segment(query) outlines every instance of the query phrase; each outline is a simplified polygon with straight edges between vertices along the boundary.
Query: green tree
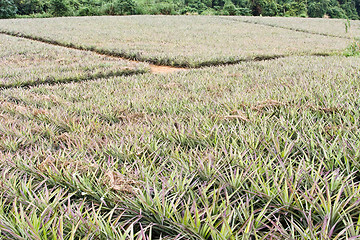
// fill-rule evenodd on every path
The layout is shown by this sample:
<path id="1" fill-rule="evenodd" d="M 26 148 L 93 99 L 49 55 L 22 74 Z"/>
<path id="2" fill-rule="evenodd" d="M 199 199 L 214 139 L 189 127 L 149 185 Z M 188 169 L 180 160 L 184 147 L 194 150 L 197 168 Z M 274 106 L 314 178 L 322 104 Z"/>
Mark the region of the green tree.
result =
<path id="1" fill-rule="evenodd" d="M 249 0 L 232 0 L 232 1 L 235 5 L 236 6 L 240 8 L 249 8 L 251 5 Z"/>
<path id="2" fill-rule="evenodd" d="M 167 2 L 163 2 L 159 3 L 152 9 L 154 15 L 155 14 L 170 15 L 175 14 L 175 8 L 174 4 Z M 129 15 L 133 13 L 130 13 L 130 8 L 127 10 Z"/>
<path id="3" fill-rule="evenodd" d="M 102 12 L 105 14 L 112 15 L 126 15 L 135 14 L 136 12 L 136 6 L 134 1 L 132 0 L 115 0 L 104 5 Z"/>
<path id="4" fill-rule="evenodd" d="M 242 16 L 251 16 L 251 10 L 248 8 L 237 8 L 237 15 Z"/>
<path id="5" fill-rule="evenodd" d="M 81 6 L 78 11 L 77 14 L 77 15 L 82 16 L 93 16 L 98 15 L 98 13 L 97 9 L 91 6 L 88 6 L 84 5 L 86 6 Z"/>
<path id="6" fill-rule="evenodd" d="M 345 18 L 347 17 L 345 11 L 341 8 L 337 6 L 333 6 L 335 7 L 330 7 L 327 12 L 328 15 L 332 18 Z"/>
<path id="7" fill-rule="evenodd" d="M 286 3 L 284 6 L 285 12 L 285 16 L 306 16 L 307 14 L 307 7 L 305 2 L 303 1 L 293 1 L 289 3 Z"/>
<path id="8" fill-rule="evenodd" d="M 309 3 L 308 8 L 308 13 L 309 17 L 316 18 L 320 18 L 324 16 L 326 14 L 327 10 L 327 4 L 325 2 L 321 1 L 315 1 L 317 2 L 313 2 Z"/>
<path id="9" fill-rule="evenodd" d="M 354 0 L 355 7 L 358 15 L 360 16 L 360 0 Z"/>
<path id="10" fill-rule="evenodd" d="M 345 3 L 341 4 L 341 7 L 345 12 L 348 18 L 353 19 L 358 19 L 359 17 L 358 12 L 357 14 L 356 6 L 354 1 L 346 1 Z"/>
<path id="11" fill-rule="evenodd" d="M 217 6 L 223 7 L 225 3 L 225 1 L 223 0 L 212 0 L 212 7 L 215 8 Z"/>
<path id="12" fill-rule="evenodd" d="M 267 16 L 276 16 L 278 14 L 278 10 L 277 5 L 275 0 L 266 0 L 268 1 L 263 1 L 262 11 L 262 15 Z"/>
<path id="13" fill-rule="evenodd" d="M 49 3 L 43 0 L 15 0 L 14 2 L 18 10 L 18 12 L 17 13 L 21 15 L 28 15 L 38 13 L 42 13 L 47 10 Z"/>
<path id="14" fill-rule="evenodd" d="M 252 0 L 251 5 L 252 14 L 255 16 L 257 16 L 262 15 L 262 11 L 263 5 L 264 5 L 263 0 Z"/>
<path id="15" fill-rule="evenodd" d="M 223 11 L 227 13 L 229 14 L 227 15 L 236 15 L 237 11 L 236 7 L 232 1 L 231 0 L 227 0 L 223 8 Z"/>
<path id="16" fill-rule="evenodd" d="M 0 18 L 10 18 L 15 16 L 17 9 L 13 1 L 11 0 L 0 0 Z"/>
<path id="17" fill-rule="evenodd" d="M 65 0 L 51 0 L 51 13 L 55 16 L 66 16 L 69 12 L 70 11 L 70 7 L 67 1 Z"/>
<path id="18" fill-rule="evenodd" d="M 122 15 L 127 15 L 134 14 L 135 12 L 135 2 L 132 0 L 117 0 L 116 2 L 116 6 L 118 10 L 118 13 Z"/>

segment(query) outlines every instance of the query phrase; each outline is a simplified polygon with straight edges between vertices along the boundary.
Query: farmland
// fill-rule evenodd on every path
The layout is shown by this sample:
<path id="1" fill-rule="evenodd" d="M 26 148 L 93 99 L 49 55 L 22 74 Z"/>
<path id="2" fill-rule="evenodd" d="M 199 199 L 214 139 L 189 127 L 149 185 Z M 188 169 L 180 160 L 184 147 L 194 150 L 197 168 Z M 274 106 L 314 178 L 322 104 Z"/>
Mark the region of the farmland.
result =
<path id="1" fill-rule="evenodd" d="M 281 28 L 318 34 L 323 35 L 339 37 L 344 38 L 348 38 L 360 35 L 360 25 L 359 21 L 350 21 L 350 27 L 347 32 L 345 26 L 346 21 L 339 19 L 334 19 L 314 18 L 310 19 L 304 18 L 296 18 L 292 17 L 284 18 L 260 17 L 224 17 L 226 18 L 238 21 L 253 23 L 268 26 L 279 27 Z"/>
<path id="2" fill-rule="evenodd" d="M 147 72 L 146 64 L 135 64 L 117 59 L 88 52 L 63 48 L 46 44 L 9 36 L 0 35 L 0 56 L 1 60 L 0 73 L 0 87 L 22 86 L 27 85 L 33 85 L 45 82 L 63 82 L 77 80 L 81 80 L 105 76 L 113 76 L 138 72 Z"/>
<path id="3" fill-rule="evenodd" d="M 0 35 L 1 88 L 0 97 L 0 205 L 0 236 L 4 239 L 355 239 L 359 236 L 360 206 L 359 162 L 360 154 L 360 70 L 359 57 L 345 57 L 341 54 L 349 43 L 349 39 L 308 33 L 270 26 L 228 20 L 223 17 L 163 16 L 131 16 L 9 20 L 0 21 L 0 31 L 8 33 Z M 149 62 L 135 63 L 114 55 L 147 61 L 152 63 L 194 67 L 155 75 Z M 307 20 L 311 31 L 317 29 L 312 19 L 301 19 L 300 23 Z M 288 19 L 277 18 L 278 26 L 287 26 Z M 230 59 L 239 61 L 232 64 L 223 64 Z"/>
<path id="4" fill-rule="evenodd" d="M 0 29 L 5 32 L 37 38 L 67 46 L 75 46 L 79 48 L 96 50 L 103 53 L 116 55 L 137 60 L 173 66 L 194 67 L 226 63 L 235 63 L 245 59 L 262 58 L 269 58 L 297 54 L 327 54 L 339 51 L 345 48 L 349 44 L 347 40 L 293 31 L 286 29 L 250 24 L 225 18 L 197 16 L 184 17 L 180 16 L 129 16 L 121 18 L 105 16 L 107 17 L 79 18 L 26 19 L 3 20 L 0 24 Z"/>

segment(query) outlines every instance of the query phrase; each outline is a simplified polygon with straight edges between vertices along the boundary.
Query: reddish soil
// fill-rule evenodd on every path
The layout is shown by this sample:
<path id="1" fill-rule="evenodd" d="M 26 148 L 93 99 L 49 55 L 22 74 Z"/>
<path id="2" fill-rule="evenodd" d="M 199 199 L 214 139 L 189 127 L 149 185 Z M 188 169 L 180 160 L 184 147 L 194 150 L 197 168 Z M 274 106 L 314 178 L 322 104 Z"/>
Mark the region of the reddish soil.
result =
<path id="1" fill-rule="evenodd" d="M 165 66 L 150 65 L 150 67 L 151 73 L 158 74 L 164 74 L 176 72 L 180 71 L 184 71 L 187 69 L 183 68 L 180 68 Z"/>

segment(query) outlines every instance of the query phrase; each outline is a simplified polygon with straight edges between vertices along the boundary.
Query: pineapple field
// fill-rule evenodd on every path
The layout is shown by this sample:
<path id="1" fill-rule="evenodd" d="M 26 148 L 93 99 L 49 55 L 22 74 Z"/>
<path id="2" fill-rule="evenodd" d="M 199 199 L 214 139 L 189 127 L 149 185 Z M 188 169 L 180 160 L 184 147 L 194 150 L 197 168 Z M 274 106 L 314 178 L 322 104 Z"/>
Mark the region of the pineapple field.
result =
<path id="1" fill-rule="evenodd" d="M 100 16 L 39 19 L 0 19 L 0 239 L 217 239 L 360 239 L 360 91 L 359 22 L 329 19 L 203 16 Z"/>

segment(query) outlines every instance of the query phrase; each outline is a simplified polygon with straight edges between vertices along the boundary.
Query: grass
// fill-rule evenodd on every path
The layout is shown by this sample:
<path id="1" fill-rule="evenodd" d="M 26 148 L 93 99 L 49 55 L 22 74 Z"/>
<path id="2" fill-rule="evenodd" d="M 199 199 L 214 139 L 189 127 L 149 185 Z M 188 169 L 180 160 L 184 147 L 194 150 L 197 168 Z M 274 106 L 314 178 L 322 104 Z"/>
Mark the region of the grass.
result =
<path id="1" fill-rule="evenodd" d="M 210 16 L 130 16 L 120 17 L 105 16 L 101 17 L 86 17 L 39 19 L 13 19 L 0 21 L 0 31 L 15 35 L 22 36 L 59 45 L 91 50 L 95 52 L 163 65 L 189 67 L 195 67 L 234 63 L 244 60 L 259 59 L 267 59 L 291 55 L 326 55 L 341 51 L 348 45 L 350 40 L 294 31 L 286 29 L 251 24 L 238 21 L 230 21 L 226 18 Z"/>
<path id="2" fill-rule="evenodd" d="M 359 235 L 359 159 L 360 155 L 359 126 L 359 70 L 358 57 L 308 57 L 304 56 L 257 62 L 247 62 L 231 66 L 214 67 L 165 75 L 146 74 L 59 85 L 33 87 L 29 89 L 7 89 L 1 91 L 0 117 L 1 185 L 2 190 L 0 220 L 1 235 L 6 239 L 248 239 L 356 239 Z"/>
<path id="3" fill-rule="evenodd" d="M 102 77 L 117 76 L 142 72 L 146 72 L 148 68 L 146 64 L 137 64 L 115 58 L 100 55 L 90 52 L 71 49 L 66 49 L 60 47 L 5 35 L 0 35 L 0 59 L 2 64 L 0 66 L 0 88 L 4 88 L 35 85 L 42 83 L 55 84 L 53 83 L 87 80 Z"/>
<path id="4" fill-rule="evenodd" d="M 360 44 L 359 40 L 354 39 L 354 41 L 345 49 L 344 54 L 346 56 L 359 56 L 360 54 Z"/>

